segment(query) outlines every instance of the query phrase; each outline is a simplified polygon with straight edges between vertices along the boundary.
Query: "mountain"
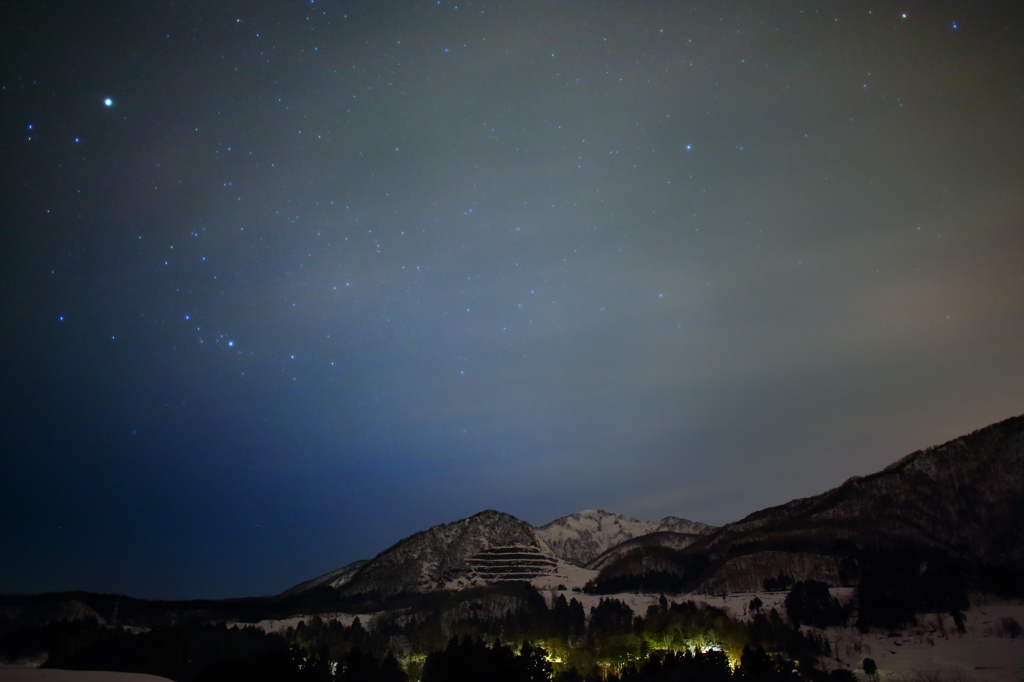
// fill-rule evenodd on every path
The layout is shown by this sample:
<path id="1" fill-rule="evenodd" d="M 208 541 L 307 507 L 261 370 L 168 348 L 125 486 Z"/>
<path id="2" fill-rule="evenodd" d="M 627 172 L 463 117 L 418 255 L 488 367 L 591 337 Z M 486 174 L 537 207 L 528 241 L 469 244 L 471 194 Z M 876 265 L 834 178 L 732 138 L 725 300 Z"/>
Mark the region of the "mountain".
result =
<path id="1" fill-rule="evenodd" d="M 364 565 L 355 564 L 292 588 L 291 593 L 324 584 L 340 587 L 344 595 L 376 592 L 384 596 L 401 592 L 460 588 L 502 580 L 529 579 L 558 571 L 558 561 L 602 571 L 596 585 L 629 586 L 621 579 L 655 572 L 674 576 L 676 587 L 714 592 L 758 589 L 766 579 L 784 572 L 796 580 L 813 578 L 835 584 L 856 584 L 865 554 L 906 550 L 1011 574 L 1024 564 L 1020 509 L 1024 508 L 1024 416 L 1012 418 L 936 447 L 912 453 L 873 475 L 853 478 L 822 494 L 762 510 L 718 529 L 671 516 L 653 523 L 599 510 L 585 510 L 536 528 L 510 515 L 489 511 L 409 536 Z"/>
<path id="2" fill-rule="evenodd" d="M 670 532 L 691 535 L 696 535 L 700 536 L 707 535 L 718 529 L 718 527 L 673 516 L 667 516 L 658 522 L 653 532 Z"/>
<path id="3" fill-rule="evenodd" d="M 671 516 L 656 522 L 643 521 L 600 510 L 586 510 L 553 521 L 535 529 L 537 535 L 555 555 L 572 564 L 584 566 L 617 545 L 651 533 L 666 531 L 702 535 L 715 530 L 712 526 Z"/>
<path id="4" fill-rule="evenodd" d="M 320 586 L 338 587 L 343 595 L 375 593 L 385 596 L 406 592 L 422 592 L 443 589 L 460 589 L 490 583 L 515 580 L 530 580 L 546 575 L 552 584 L 573 582 L 573 575 L 586 575 L 579 584 L 593 574 L 575 569 L 620 544 L 650 535 L 651 542 L 679 548 L 691 541 L 686 539 L 716 530 L 712 526 L 671 516 L 656 522 L 638 520 L 599 510 L 589 510 L 564 517 L 537 528 L 508 514 L 489 510 L 466 519 L 433 527 L 404 539 L 371 560 L 359 560 L 339 569 L 296 585 L 279 596 L 292 596 Z"/>
<path id="5" fill-rule="evenodd" d="M 283 592 L 277 596 L 284 597 L 289 596 L 321 586 L 326 586 L 338 588 L 345 584 L 364 566 L 370 561 L 368 560 L 357 560 L 341 568 L 318 577 L 303 582 Z"/>
<path id="6" fill-rule="evenodd" d="M 863 568 L 887 552 L 909 550 L 928 560 L 952 563 L 974 573 L 1012 581 L 1024 568 L 1021 510 L 1024 505 L 1024 415 L 995 424 L 939 446 L 912 453 L 875 474 L 852 478 L 829 492 L 759 511 L 720 528 L 671 516 L 653 523 L 599 510 L 588 510 L 563 517 L 538 528 L 507 514 L 490 511 L 411 535 L 367 562 L 358 562 L 296 586 L 284 594 L 295 594 L 320 585 L 336 586 L 343 596 L 376 593 L 381 596 L 467 587 L 511 580 L 532 580 L 539 584 L 583 583 L 600 570 L 590 589 L 597 591 L 657 590 L 666 591 L 695 590 L 714 593 L 760 589 L 765 579 L 785 573 L 795 580 L 818 579 L 834 585 L 858 583 Z"/>
<path id="7" fill-rule="evenodd" d="M 443 589 L 460 589 L 498 580 L 522 580 L 553 571 L 558 559 L 538 539 L 531 525 L 510 515 L 488 509 L 469 518 L 433 527 L 403 539 L 364 565 L 340 588 L 342 593 L 348 595 L 375 593 L 382 597 L 406 592 L 422 592 Z"/>
<path id="8" fill-rule="evenodd" d="M 599 555 L 586 564 L 586 568 L 598 571 L 605 567 L 610 565 L 635 549 L 656 547 L 677 550 L 684 549 L 705 536 L 702 535 L 668 531 L 657 531 L 638 536 L 614 546 Z"/>
<path id="9" fill-rule="evenodd" d="M 863 561 L 884 552 L 909 550 L 983 571 L 1015 575 L 1024 564 L 1021 511 L 1024 507 L 1024 416 L 1008 419 L 939 446 L 912 453 L 876 473 L 852 479 L 822 494 L 759 511 L 717 530 L 680 550 L 639 547 L 604 565 L 596 584 L 622 587 L 630 578 L 648 574 L 654 566 L 659 572 L 676 574 L 685 588 L 713 592 L 759 589 L 764 579 L 777 576 L 780 570 L 798 580 L 812 578 L 834 583 L 855 583 Z"/>

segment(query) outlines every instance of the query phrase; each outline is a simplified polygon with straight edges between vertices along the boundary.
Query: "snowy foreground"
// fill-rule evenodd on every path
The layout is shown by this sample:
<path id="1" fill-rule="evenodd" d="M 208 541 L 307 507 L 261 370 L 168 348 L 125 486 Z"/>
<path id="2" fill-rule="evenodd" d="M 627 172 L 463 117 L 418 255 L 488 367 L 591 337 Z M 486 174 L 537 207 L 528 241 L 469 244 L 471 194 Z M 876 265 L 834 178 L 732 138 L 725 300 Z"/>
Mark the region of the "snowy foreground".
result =
<path id="1" fill-rule="evenodd" d="M 896 682 L 917 682 L 920 673 L 940 673 L 944 681 L 1004 682 L 1024 680 L 1024 637 L 1011 638 L 999 635 L 999 624 L 1004 617 L 1024 623 L 1024 606 L 1013 602 L 995 601 L 980 605 L 975 598 L 975 606 L 966 612 L 966 633 L 959 635 L 948 614 L 922 614 L 918 616 L 919 625 L 892 634 L 875 630 L 863 635 L 855 627 L 831 628 L 821 631 L 832 646 L 832 658 L 822 660 L 830 669 L 845 668 L 854 671 L 861 680 L 868 681 L 860 667 L 864 658 L 872 658 L 876 663 L 880 679 Z M 689 599 L 723 609 L 733 618 L 750 620 L 749 603 L 756 596 L 763 602 L 762 610 L 766 612 L 774 608 L 784 615 L 786 592 L 767 592 L 762 591 L 726 595 L 691 594 L 684 597 L 673 597 L 674 602 Z M 638 615 L 645 615 L 648 607 L 658 603 L 659 594 L 625 594 L 607 595 L 624 602 Z M 581 601 L 587 614 L 601 600 L 601 596 L 577 593 L 541 590 L 551 601 L 561 594 Z M 302 616 L 283 620 L 263 621 L 255 625 L 269 632 L 283 632 L 289 627 L 296 627 Z M 831 593 L 841 601 L 852 599 L 854 588 L 832 588 Z M 346 625 L 351 624 L 356 614 L 321 614 L 324 619 L 336 618 Z M 375 614 L 357 614 L 364 626 L 371 624 Z"/>
<path id="2" fill-rule="evenodd" d="M 986 604 L 979 604 L 972 598 L 972 608 L 966 612 L 966 633 L 959 635 L 948 614 L 920 614 L 917 618 L 919 624 L 894 633 L 888 633 L 875 630 L 863 635 L 855 627 L 829 628 L 823 631 L 834 651 L 828 665 L 832 668 L 847 668 L 858 673 L 860 679 L 867 680 L 860 667 L 864 657 L 875 660 L 881 680 L 916 682 L 919 673 L 941 673 L 944 680 L 965 679 L 981 681 L 1024 680 L 1024 637 L 1011 638 L 999 635 L 1000 620 L 1009 617 L 1021 623 L 1024 607 L 1018 603 L 993 600 Z M 762 610 L 778 609 L 781 615 L 785 613 L 785 592 L 758 592 L 726 596 L 692 595 L 695 600 L 706 601 L 709 605 L 726 609 L 732 616 L 749 620 L 748 604 L 757 595 L 764 604 Z M 853 588 L 834 588 L 829 591 L 843 602 L 853 596 Z"/>
<path id="3" fill-rule="evenodd" d="M 966 633 L 960 635 L 947 614 L 923 614 L 918 616 L 919 625 L 894 633 L 877 631 L 861 634 L 855 627 L 829 628 L 822 632 L 834 650 L 831 658 L 821 660 L 830 668 L 844 668 L 854 671 L 863 682 L 868 681 L 860 667 L 864 657 L 876 661 L 880 680 L 898 682 L 995 682 L 1024 680 L 1024 637 L 1011 638 L 1000 634 L 999 624 L 1006 617 L 1024 623 L 1024 607 L 1018 603 L 973 597 L 971 610 L 966 611 Z M 108 672 L 51 670 L 17 667 L 0 667 L 0 682 L 166 682 L 165 678 L 136 674 Z M 776 609 L 784 615 L 786 592 L 759 592 L 726 595 L 694 594 L 673 598 L 674 602 L 689 599 L 723 609 L 734 618 L 748 620 L 753 616 L 749 611 L 750 601 L 756 596 L 763 602 L 762 611 Z M 628 604 L 637 615 L 644 615 L 650 605 L 656 604 L 660 595 L 628 594 L 611 595 Z M 603 597 L 574 592 L 542 589 L 550 602 L 560 594 L 580 600 L 587 614 Z M 299 616 L 283 620 L 261 621 L 255 625 L 269 632 L 281 632 L 312 616 Z M 324 619 L 336 618 L 347 625 L 357 616 L 368 626 L 376 614 L 321 614 Z M 843 602 L 853 596 L 853 588 L 832 588 L 831 593 Z"/>
<path id="4" fill-rule="evenodd" d="M 171 682 L 166 678 L 141 674 L 113 672 L 89 671 L 75 671 L 11 667 L 0 667 L 0 682 Z"/>

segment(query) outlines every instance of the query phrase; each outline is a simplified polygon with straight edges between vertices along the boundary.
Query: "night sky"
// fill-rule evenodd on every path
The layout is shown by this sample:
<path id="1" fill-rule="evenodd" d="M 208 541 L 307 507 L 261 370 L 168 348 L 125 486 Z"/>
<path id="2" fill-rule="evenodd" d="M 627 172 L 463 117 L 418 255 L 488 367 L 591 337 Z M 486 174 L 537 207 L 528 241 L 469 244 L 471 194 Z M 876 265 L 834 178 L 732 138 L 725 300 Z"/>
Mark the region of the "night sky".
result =
<path id="1" fill-rule="evenodd" d="M 0 17 L 0 438 L 0 592 L 92 590 L 168 599 L 265 595 L 378 552 L 413 532 L 492 508 L 537 524 L 591 507 L 651 520 L 670 514 L 718 525 L 879 469 L 902 456 L 1024 411 L 1024 129 L 1020 3 L 610 2 L 5 2 Z"/>

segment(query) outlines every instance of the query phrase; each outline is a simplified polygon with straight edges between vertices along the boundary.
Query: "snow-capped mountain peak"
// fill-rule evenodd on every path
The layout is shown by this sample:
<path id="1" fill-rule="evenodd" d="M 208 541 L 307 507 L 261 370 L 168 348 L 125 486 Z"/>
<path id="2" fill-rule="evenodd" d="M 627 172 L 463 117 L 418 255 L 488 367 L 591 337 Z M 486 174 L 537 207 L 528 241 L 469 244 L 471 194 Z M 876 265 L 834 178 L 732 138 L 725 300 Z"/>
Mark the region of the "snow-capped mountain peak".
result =
<path id="1" fill-rule="evenodd" d="M 658 521 L 644 521 L 605 511 L 592 509 L 562 517 L 535 529 L 536 534 L 555 555 L 570 563 L 583 566 L 609 549 L 633 538 L 658 531 L 668 531 L 691 534 L 706 534 L 715 528 L 711 526 L 670 516 Z"/>
<path id="2" fill-rule="evenodd" d="M 491 510 L 484 511 L 466 519 L 439 525 L 405 538 L 371 560 L 355 562 L 346 567 L 295 586 L 284 594 L 298 593 L 322 585 L 338 588 L 347 594 L 376 593 L 383 595 L 444 589 L 460 589 L 494 582 L 542 578 L 553 584 L 567 582 L 566 571 L 572 573 L 609 549 L 629 540 L 658 531 L 695 534 L 709 533 L 714 527 L 670 516 L 657 522 L 644 521 L 605 511 L 590 509 L 561 518 L 538 528 L 507 514 Z"/>

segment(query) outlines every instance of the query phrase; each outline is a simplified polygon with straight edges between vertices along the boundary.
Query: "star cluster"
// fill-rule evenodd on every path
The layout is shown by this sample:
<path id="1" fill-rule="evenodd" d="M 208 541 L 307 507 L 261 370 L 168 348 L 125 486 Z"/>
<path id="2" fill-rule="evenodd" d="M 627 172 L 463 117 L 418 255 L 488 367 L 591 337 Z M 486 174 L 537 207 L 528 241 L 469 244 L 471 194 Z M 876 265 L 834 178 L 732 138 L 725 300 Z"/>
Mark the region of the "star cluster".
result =
<path id="1" fill-rule="evenodd" d="M 269 3 L 29 5 L 1 10 L 2 198 L 3 427 L 8 453 L 0 490 L 0 545 L 12 549 L 0 566 L 0 591 L 94 589 L 150 596 L 234 596 L 272 592 L 376 552 L 413 531 L 494 507 L 536 523 L 592 506 L 650 519 L 672 514 L 718 525 L 877 469 L 900 456 L 1020 412 L 1024 374 L 1024 254 L 1018 5 L 1012 3 L 493 3 L 463 2 L 355 3 L 319 1 Z"/>

